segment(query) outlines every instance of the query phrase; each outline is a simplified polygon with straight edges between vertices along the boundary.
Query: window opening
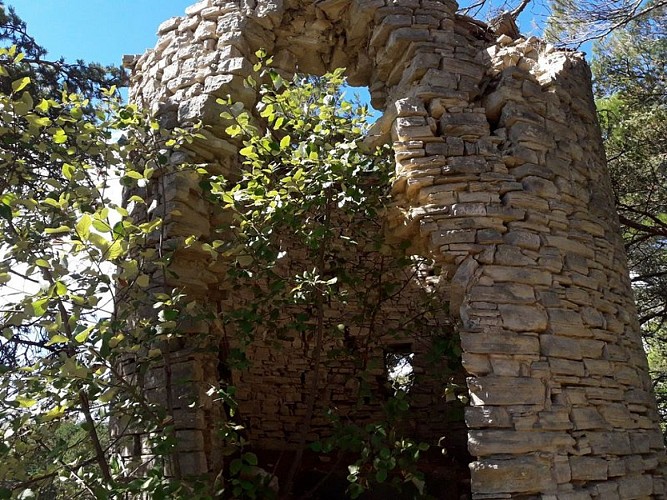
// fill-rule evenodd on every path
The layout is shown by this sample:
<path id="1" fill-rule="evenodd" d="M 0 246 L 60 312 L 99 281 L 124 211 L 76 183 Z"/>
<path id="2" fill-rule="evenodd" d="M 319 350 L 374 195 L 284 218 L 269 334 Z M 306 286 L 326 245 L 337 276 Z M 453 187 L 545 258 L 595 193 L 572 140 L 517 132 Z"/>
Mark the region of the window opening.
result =
<path id="1" fill-rule="evenodd" d="M 387 380 L 396 394 L 397 391 L 409 392 L 414 382 L 414 355 L 411 344 L 400 344 L 386 347 L 384 357 L 385 365 L 385 372 Z"/>

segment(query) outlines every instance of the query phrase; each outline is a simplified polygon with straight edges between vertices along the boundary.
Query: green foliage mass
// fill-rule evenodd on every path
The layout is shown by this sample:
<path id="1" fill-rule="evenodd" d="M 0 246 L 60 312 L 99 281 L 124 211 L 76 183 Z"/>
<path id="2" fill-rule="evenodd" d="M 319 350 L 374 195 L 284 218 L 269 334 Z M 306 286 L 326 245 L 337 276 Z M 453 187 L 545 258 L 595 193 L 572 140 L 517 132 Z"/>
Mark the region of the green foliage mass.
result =
<path id="1" fill-rule="evenodd" d="M 137 349 L 154 330 L 128 327 L 128 311 L 117 306 L 121 302 L 144 301 L 147 279 L 141 272 L 147 260 L 160 265 L 147 241 L 160 225 L 159 217 L 140 222 L 108 195 L 113 177 L 128 185 L 147 183 L 153 171 L 166 163 L 164 143 L 170 137 L 134 107 L 120 104 L 113 89 L 101 92 L 101 98 L 93 104 L 82 96 L 64 90 L 56 97 L 42 97 L 31 75 L 11 80 L 25 58 L 15 47 L 0 50 L 0 75 L 11 91 L 0 95 L 0 170 L 3 174 L 0 183 L 0 281 L 2 288 L 0 318 L 0 369 L 3 378 L 0 387 L 0 489 L 1 495 L 52 495 L 62 498 L 72 491 L 103 499 L 118 491 L 140 491 L 144 482 L 117 482 L 124 474 L 108 433 L 111 402 L 115 418 L 142 419 L 147 429 L 159 428 L 165 412 L 146 400 L 118 370 L 117 358 Z M 155 446 L 168 439 L 167 433 L 155 437 Z M 124 133 L 124 142 L 113 142 L 112 136 Z M 136 195 L 133 204 L 144 202 Z"/>

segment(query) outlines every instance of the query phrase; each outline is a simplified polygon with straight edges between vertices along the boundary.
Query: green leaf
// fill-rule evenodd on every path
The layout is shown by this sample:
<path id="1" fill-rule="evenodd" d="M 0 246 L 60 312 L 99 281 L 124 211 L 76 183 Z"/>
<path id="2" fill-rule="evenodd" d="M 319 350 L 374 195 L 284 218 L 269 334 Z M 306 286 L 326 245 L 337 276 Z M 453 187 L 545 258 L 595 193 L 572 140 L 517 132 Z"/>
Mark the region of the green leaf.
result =
<path id="1" fill-rule="evenodd" d="M 136 171 L 130 170 L 129 170 L 125 172 L 125 177 L 132 178 L 130 179 L 140 180 L 144 179 L 144 176 L 140 173 Z"/>
<path id="2" fill-rule="evenodd" d="M 115 240 L 109 247 L 105 257 L 109 260 L 113 260 L 119 257 L 123 254 L 123 246 L 121 240 Z"/>
<path id="3" fill-rule="evenodd" d="M 53 136 L 53 140 L 55 144 L 62 144 L 66 142 L 67 142 L 67 135 L 65 131 L 61 128 L 60 128 L 58 129 L 57 129 Z"/>
<path id="4" fill-rule="evenodd" d="M 56 296 L 61 297 L 66 295 L 68 290 L 66 285 L 60 281 L 56 281 L 55 285 L 54 285 Z"/>
<path id="5" fill-rule="evenodd" d="M 291 137 L 288 135 L 286 135 L 280 142 L 280 149 L 285 149 L 289 147 L 291 141 Z"/>
<path id="6" fill-rule="evenodd" d="M 50 266 L 49 262 L 44 259 L 40 259 L 42 258 L 35 260 L 35 262 L 34 262 L 36 266 L 44 268 L 50 268 Z"/>
<path id="7" fill-rule="evenodd" d="M 30 82 L 31 81 L 30 77 L 24 77 L 16 80 L 12 82 L 12 91 L 16 93 L 20 91 L 26 87 Z"/>
<path id="8" fill-rule="evenodd" d="M 97 248 L 103 252 L 105 252 L 109 246 L 108 241 L 104 237 L 97 233 L 91 232 L 89 236 L 90 242 Z"/>
<path id="9" fill-rule="evenodd" d="M 68 180 L 72 180 L 74 175 L 75 169 L 73 165 L 66 163 L 62 165 L 62 173 Z"/>
<path id="10" fill-rule="evenodd" d="M 16 396 L 16 400 L 22 408 L 30 408 L 36 405 L 37 404 L 37 400 L 20 396 Z"/>
<path id="11" fill-rule="evenodd" d="M 47 234 L 58 234 L 70 232 L 70 228 L 68 226 L 62 225 L 61 226 L 54 228 L 45 228 L 44 232 Z"/>
<path id="12" fill-rule="evenodd" d="M 31 303 L 33 309 L 34 315 L 40 317 L 44 315 L 48 306 L 49 298 L 43 298 L 35 301 Z"/>
<path id="13" fill-rule="evenodd" d="M 119 391 L 119 389 L 117 388 L 109 388 L 101 394 L 98 398 L 99 401 L 105 404 L 106 404 L 110 403 Z"/>
<path id="14" fill-rule="evenodd" d="M 84 214 L 79 220 L 75 227 L 76 232 L 79 237 L 82 241 L 86 241 L 89 237 L 90 233 L 90 228 L 92 224 L 92 219 L 89 214 Z"/>
<path id="15" fill-rule="evenodd" d="M 232 476 L 236 476 L 241 470 L 243 466 L 242 460 L 238 459 L 234 459 L 230 464 L 230 473 Z"/>
<path id="16" fill-rule="evenodd" d="M 256 154 L 254 146 L 250 145 L 243 148 L 239 151 L 239 154 L 247 158 L 257 158 L 257 154 Z"/>
<path id="17" fill-rule="evenodd" d="M 136 283 L 139 287 L 144 288 L 148 287 L 150 283 L 150 278 L 149 276 L 145 274 L 140 274 L 136 279 Z"/>
<path id="18" fill-rule="evenodd" d="M 65 414 L 66 406 L 56 406 L 47 412 L 46 414 L 42 415 L 41 420 L 45 422 L 51 421 L 61 417 Z"/>
<path id="19" fill-rule="evenodd" d="M 48 101 L 44 99 L 42 99 L 35 107 L 35 109 L 43 113 L 47 113 L 50 107 L 50 105 Z"/>
<path id="20" fill-rule="evenodd" d="M 98 219 L 94 219 L 92 222 L 92 227 L 98 231 L 104 232 L 108 232 L 112 230 L 112 229 L 105 221 Z"/>
<path id="21" fill-rule="evenodd" d="M 44 127 L 48 127 L 53 122 L 47 117 L 40 117 L 34 114 L 30 114 L 25 117 L 32 126 L 43 128 Z"/>
<path id="22" fill-rule="evenodd" d="M 60 334 L 56 334 L 51 337 L 51 339 L 46 344 L 46 346 L 48 346 L 56 344 L 68 343 L 69 339 L 65 336 Z"/>
<path id="23" fill-rule="evenodd" d="M 247 452 L 249 453 L 244 453 L 242 457 L 243 461 L 250 465 L 255 466 L 258 464 L 258 460 L 257 456 L 253 453 Z"/>
<path id="24" fill-rule="evenodd" d="M 387 479 L 388 473 L 387 475 L 387 470 L 383 468 L 380 468 L 376 473 L 376 478 L 377 482 L 381 483 L 385 481 Z"/>
<path id="25" fill-rule="evenodd" d="M 0 203 L 0 217 L 1 217 L 11 222 L 13 215 L 11 207 L 9 205 L 2 203 Z"/>
<path id="26" fill-rule="evenodd" d="M 74 337 L 77 342 L 80 343 L 84 343 L 87 339 L 92 331 L 94 327 L 90 326 L 79 333 Z"/>

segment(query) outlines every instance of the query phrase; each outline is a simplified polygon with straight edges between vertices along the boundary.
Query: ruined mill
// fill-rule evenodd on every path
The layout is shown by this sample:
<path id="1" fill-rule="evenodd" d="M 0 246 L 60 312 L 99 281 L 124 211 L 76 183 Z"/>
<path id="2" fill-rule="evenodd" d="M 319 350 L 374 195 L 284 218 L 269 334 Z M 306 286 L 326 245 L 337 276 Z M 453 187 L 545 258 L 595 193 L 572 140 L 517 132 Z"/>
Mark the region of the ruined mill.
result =
<path id="1" fill-rule="evenodd" d="M 438 498 L 538 498 L 558 500 L 666 498 L 664 446 L 631 291 L 628 271 L 593 101 L 589 69 L 581 53 L 559 50 L 533 37 L 527 39 L 456 14 L 457 4 L 449 0 L 202 0 L 160 26 L 157 47 L 140 56 L 127 58 L 131 100 L 155 114 L 166 128 L 185 127 L 202 120 L 204 137 L 173 155 L 172 162 L 185 161 L 231 171 L 239 167 L 238 144 L 226 137 L 218 98 L 230 96 L 252 110 L 258 96 L 242 82 L 252 73 L 257 49 L 273 54 L 274 65 L 286 74 L 320 75 L 344 67 L 349 84 L 369 88 L 372 105 L 382 113 L 367 142 L 392 145 L 395 160 L 394 209 L 389 226 L 396 240 L 410 240 L 412 251 L 432 259 L 437 272 L 435 291 L 446 328 L 427 323 L 396 340 L 378 338 L 369 352 L 377 358 L 377 389 L 382 385 L 383 361 L 388 354 L 409 356 L 417 377 L 411 390 L 413 422 L 406 425 L 418 438 L 451 446 L 448 455 L 431 456 L 432 468 L 457 468 L 458 487 L 442 486 L 429 491 Z M 311 368 L 307 346 L 297 337 L 282 339 L 280 349 L 256 342 L 248 347 L 249 367 L 229 373 L 250 443 L 269 457 L 295 448 L 306 407 L 303 381 Z M 224 413 L 208 390 L 220 384 L 220 349 L 199 349 L 184 340 L 171 354 L 170 378 L 181 381 L 173 390 L 172 416 L 179 439 L 178 462 L 183 475 L 217 474 L 223 461 L 216 429 Z M 196 177 L 186 171 L 168 175 L 156 200 L 166 208 L 169 239 L 192 235 L 205 242 L 226 219 L 201 196 Z M 309 440 L 326 435 L 330 422 L 323 416 L 330 407 L 370 422 L 383 404 L 377 391 L 359 403 L 352 368 L 333 359 L 322 368 L 323 387 L 319 394 Z M 174 254 L 172 284 L 203 302 L 222 304 L 229 299 L 224 272 L 209 264 L 206 253 L 192 250 Z M 460 340 L 459 380 L 468 386 L 469 402 L 447 401 L 425 358 L 427 349 L 444 328 Z M 387 325 L 404 318 L 422 292 L 417 279 L 405 299 L 382 312 Z M 165 377 L 156 367 L 143 389 L 165 391 Z M 200 322 L 189 325 L 192 334 L 216 335 L 213 325 Z M 138 447 L 127 446 L 128 459 Z"/>

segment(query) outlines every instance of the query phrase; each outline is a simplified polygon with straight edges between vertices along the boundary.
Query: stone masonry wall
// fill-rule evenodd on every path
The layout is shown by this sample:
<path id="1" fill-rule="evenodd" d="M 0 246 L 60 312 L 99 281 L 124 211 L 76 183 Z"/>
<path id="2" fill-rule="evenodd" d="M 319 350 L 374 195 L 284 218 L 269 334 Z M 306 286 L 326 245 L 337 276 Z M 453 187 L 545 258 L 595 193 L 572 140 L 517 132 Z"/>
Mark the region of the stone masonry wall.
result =
<path id="1" fill-rule="evenodd" d="M 432 257 L 442 268 L 442 301 L 448 303 L 461 340 L 471 402 L 466 413 L 473 498 L 615 499 L 665 497 L 664 449 L 630 288 L 627 269 L 592 98 L 589 70 L 581 54 L 558 50 L 534 38 L 526 39 L 495 33 L 477 21 L 455 15 L 456 3 L 448 0 L 203 0 L 161 25 L 156 48 L 126 63 L 132 68 L 131 98 L 160 116 L 166 126 L 184 126 L 202 119 L 209 140 L 192 144 L 189 161 L 211 164 L 229 172 L 237 165 L 236 146 L 226 138 L 215 99 L 230 94 L 250 107 L 256 98 L 241 82 L 252 71 L 253 53 L 260 47 L 275 55 L 276 64 L 285 71 L 318 74 L 337 67 L 347 67 L 350 84 L 369 86 L 374 106 L 385 111 L 368 143 L 392 141 L 397 171 L 392 231 L 397 237 L 410 239 L 414 252 Z M 198 195 L 196 181 L 184 173 L 168 179 L 163 202 L 171 213 L 169 237 L 193 234 L 205 240 L 226 215 L 212 212 Z M 178 282 L 196 296 L 210 297 L 223 287 L 221 270 L 207 266 L 204 255 L 193 252 L 175 260 Z M 176 430 L 192 435 L 182 467 L 193 473 L 215 470 L 217 457 L 207 436 L 211 428 L 202 410 L 193 417 L 197 425 L 184 424 Z M 215 374 L 183 345 L 182 368 L 193 389 L 217 382 Z M 267 409 L 259 405 L 256 425 Z"/>

